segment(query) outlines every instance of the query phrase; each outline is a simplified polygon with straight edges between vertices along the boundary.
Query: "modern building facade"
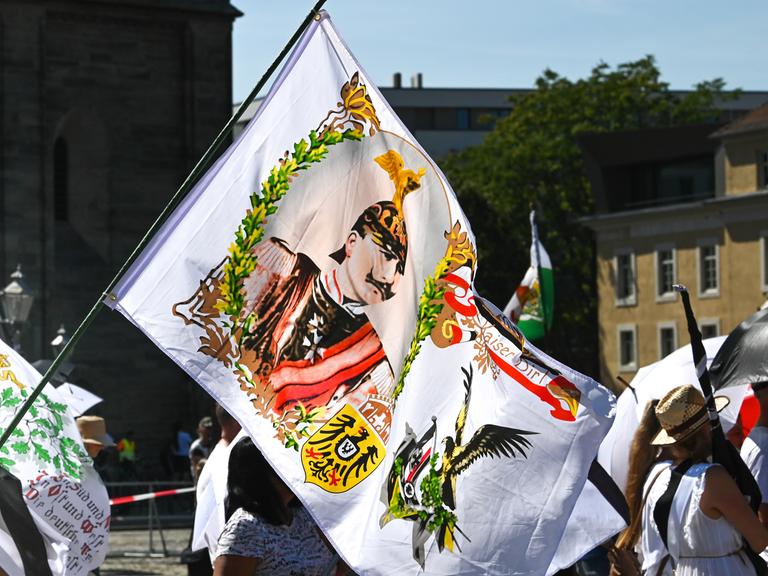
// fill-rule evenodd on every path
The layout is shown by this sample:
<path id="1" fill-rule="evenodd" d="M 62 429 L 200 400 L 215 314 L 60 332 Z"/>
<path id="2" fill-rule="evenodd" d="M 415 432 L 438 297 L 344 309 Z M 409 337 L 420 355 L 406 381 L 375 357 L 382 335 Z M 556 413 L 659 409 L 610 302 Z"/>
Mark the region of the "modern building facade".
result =
<path id="1" fill-rule="evenodd" d="M 478 145 L 493 128 L 497 120 L 508 115 L 512 108 L 510 96 L 528 91 L 519 89 L 427 88 L 417 86 L 411 88 L 393 87 L 379 87 L 381 93 L 417 140 L 432 157 L 439 158 L 451 152 Z M 235 130 L 235 135 L 239 134 L 258 109 L 262 99 L 258 99 L 251 104 L 241 118 Z"/>
<path id="2" fill-rule="evenodd" d="M 597 264 L 598 320 L 602 382 L 615 385 L 618 376 L 629 382 L 639 368 L 659 360 L 689 340 L 682 305 L 671 285 L 678 283 L 686 285 L 704 338 L 726 334 L 758 309 L 766 300 L 768 289 L 768 105 L 764 105 L 720 128 L 710 125 L 588 136 L 581 143 L 596 197 L 596 215 L 585 222 L 595 233 Z"/>
<path id="3" fill-rule="evenodd" d="M 474 88 L 425 88 L 419 75 L 419 81 L 412 83 L 411 87 L 403 87 L 396 73 L 392 87 L 378 87 L 383 96 L 418 141 L 432 157 L 438 159 L 449 153 L 480 144 L 488 133 L 493 130 L 497 121 L 510 113 L 513 107 L 512 97 L 525 95 L 531 90 L 515 88 L 482 89 Z M 718 106 L 724 119 L 738 118 L 763 103 L 768 97 L 767 92 L 742 91 L 738 98 L 722 102 Z M 240 119 L 234 131 L 236 137 L 253 117 L 261 103 L 261 97 L 250 104 Z M 686 91 L 677 91 L 677 95 L 683 95 Z M 233 110 L 237 109 L 238 104 L 234 104 Z"/>

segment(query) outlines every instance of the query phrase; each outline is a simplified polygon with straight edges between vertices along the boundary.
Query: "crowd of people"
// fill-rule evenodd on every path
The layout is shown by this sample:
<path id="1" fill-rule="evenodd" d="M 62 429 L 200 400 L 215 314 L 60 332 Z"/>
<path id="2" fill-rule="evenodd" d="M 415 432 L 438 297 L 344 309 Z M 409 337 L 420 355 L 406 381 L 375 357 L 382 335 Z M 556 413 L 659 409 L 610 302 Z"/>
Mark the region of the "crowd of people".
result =
<path id="1" fill-rule="evenodd" d="M 100 421 L 97 425 L 104 428 L 102 436 L 102 446 L 95 460 L 95 467 L 105 482 L 116 482 L 158 480 L 185 482 L 195 479 L 198 470 L 217 442 L 214 421 L 210 416 L 203 417 L 198 423 L 195 437 L 185 430 L 179 422 L 174 423 L 170 437 L 159 455 L 144 453 L 136 441 L 135 431 L 129 430 L 120 436 L 113 437 L 107 430 L 102 418 L 88 415 L 81 417 L 87 421 Z"/>

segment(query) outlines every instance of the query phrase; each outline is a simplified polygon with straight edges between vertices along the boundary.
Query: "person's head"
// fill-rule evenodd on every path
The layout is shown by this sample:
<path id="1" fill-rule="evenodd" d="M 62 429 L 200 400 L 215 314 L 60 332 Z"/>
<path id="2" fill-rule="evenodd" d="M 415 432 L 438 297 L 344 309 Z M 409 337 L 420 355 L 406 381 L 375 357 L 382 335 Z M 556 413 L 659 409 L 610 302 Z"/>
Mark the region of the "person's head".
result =
<path id="1" fill-rule="evenodd" d="M 241 428 L 241 426 L 224 407 L 219 404 L 217 404 L 215 408 L 215 414 L 221 430 L 221 437 L 227 444 L 232 441 L 239 432 Z"/>
<path id="2" fill-rule="evenodd" d="M 404 271 L 407 252 L 407 238 L 404 220 L 392 201 L 381 201 L 368 207 L 358 218 L 347 237 L 343 247 L 330 256 L 340 264 L 346 280 L 342 289 L 346 297 L 365 304 L 374 304 L 388 300 L 396 293 L 399 281 Z"/>
<path id="3" fill-rule="evenodd" d="M 193 468 L 194 476 L 193 480 L 196 485 L 200 478 L 202 471 L 205 466 L 207 462 L 207 458 L 202 457 L 192 464 Z"/>
<path id="4" fill-rule="evenodd" d="M 347 298 L 366 304 L 376 304 L 392 298 L 397 291 L 399 281 L 405 271 L 408 243 L 404 214 L 404 201 L 406 196 L 421 187 L 421 179 L 426 172 L 423 167 L 415 171 L 406 167 L 403 159 L 397 151 L 390 150 L 374 159 L 377 165 L 387 173 L 394 186 L 394 193 L 391 201 L 379 201 L 365 209 L 355 222 L 343 246 L 330 256 L 339 263 L 342 274 L 340 289 Z"/>
<path id="5" fill-rule="evenodd" d="M 96 458 L 103 449 L 115 445 L 107 433 L 106 428 L 105 420 L 98 416 L 87 415 L 76 418 L 76 423 L 86 450 L 91 458 Z"/>
<path id="6" fill-rule="evenodd" d="M 230 453 L 228 470 L 227 489 L 228 494 L 225 503 L 225 516 L 227 521 L 235 511 L 240 508 L 259 516 L 269 523 L 277 525 L 283 523 L 285 515 L 285 507 L 283 494 L 287 487 L 272 469 L 260 451 L 249 437 L 244 437 L 235 444 Z"/>
<path id="7" fill-rule="evenodd" d="M 198 468 L 201 470 L 200 463 L 206 459 L 206 455 L 204 450 L 200 447 L 196 447 L 191 450 L 189 455 L 190 459 L 190 465 L 193 472 L 193 480 L 196 481 L 199 476 Z"/>
<path id="8" fill-rule="evenodd" d="M 672 389 L 661 399 L 655 409 L 656 415 L 661 425 L 661 429 L 652 441 L 652 445 L 669 447 L 676 461 L 680 461 L 690 458 L 697 462 L 706 460 L 711 453 L 711 429 L 708 424 L 709 418 L 705 400 L 700 391 L 691 385 L 684 385 Z M 716 408 L 721 411 L 728 403 L 728 397 L 715 397 Z"/>
<path id="9" fill-rule="evenodd" d="M 213 419 L 209 416 L 205 416 L 200 420 L 198 424 L 197 431 L 198 436 L 204 444 L 209 444 L 213 437 Z"/>

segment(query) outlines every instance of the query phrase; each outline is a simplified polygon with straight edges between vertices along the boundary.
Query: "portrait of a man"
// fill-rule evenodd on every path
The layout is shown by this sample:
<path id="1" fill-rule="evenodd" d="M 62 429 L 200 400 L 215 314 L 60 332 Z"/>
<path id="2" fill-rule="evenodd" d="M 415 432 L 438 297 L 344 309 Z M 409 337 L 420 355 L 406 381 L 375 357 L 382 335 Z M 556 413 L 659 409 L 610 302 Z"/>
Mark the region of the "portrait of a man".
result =
<path id="1" fill-rule="evenodd" d="M 371 396 L 383 400 L 390 397 L 395 385 L 393 373 L 380 339 L 365 312 L 365 308 L 387 301 L 395 295 L 405 270 L 408 248 L 408 240 L 402 202 L 408 194 L 418 189 L 424 172 L 406 169 L 398 152 L 390 150 L 374 159 L 379 168 L 387 172 L 394 188 L 392 200 L 381 200 L 370 205 L 353 222 L 342 245 L 320 266 L 305 253 L 293 251 L 286 241 L 276 237 L 265 238 L 252 249 L 258 265 L 243 283 L 243 316 L 253 318 L 236 336 L 238 363 L 247 367 L 259 394 L 267 401 L 260 403 L 278 416 L 300 405 L 306 410 L 321 409 L 330 414 L 347 402 L 359 409 Z M 174 306 L 174 313 L 210 330 L 216 327 L 214 305 L 218 288 L 217 270 L 213 270 L 192 299 Z M 200 349 L 225 361 L 225 355 L 232 355 L 231 347 L 223 346 Z"/>

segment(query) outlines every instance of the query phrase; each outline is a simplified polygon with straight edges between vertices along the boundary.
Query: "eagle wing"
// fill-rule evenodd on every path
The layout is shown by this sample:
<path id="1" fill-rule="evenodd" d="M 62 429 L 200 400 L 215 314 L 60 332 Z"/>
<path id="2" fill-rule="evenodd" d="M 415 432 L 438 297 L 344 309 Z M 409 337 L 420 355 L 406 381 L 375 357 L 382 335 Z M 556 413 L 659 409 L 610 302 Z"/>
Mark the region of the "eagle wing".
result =
<path id="1" fill-rule="evenodd" d="M 451 473 L 457 475 L 463 472 L 476 460 L 483 457 L 515 457 L 519 455 L 527 458 L 526 450 L 532 447 L 531 442 L 525 436 L 537 433 L 533 432 L 491 424 L 487 424 L 480 427 L 474 434 L 470 441 L 466 445 L 455 448 L 451 462 Z"/>

